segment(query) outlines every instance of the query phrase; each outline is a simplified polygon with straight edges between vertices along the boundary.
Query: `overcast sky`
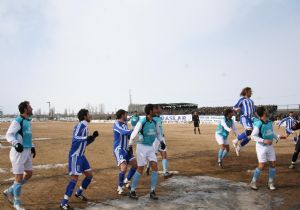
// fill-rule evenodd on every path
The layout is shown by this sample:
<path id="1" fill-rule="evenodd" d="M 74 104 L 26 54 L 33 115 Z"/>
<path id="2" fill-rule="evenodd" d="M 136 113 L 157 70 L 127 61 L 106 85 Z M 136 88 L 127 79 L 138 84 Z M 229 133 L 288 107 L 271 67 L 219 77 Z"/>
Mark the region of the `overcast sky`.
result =
<path id="1" fill-rule="evenodd" d="M 76 111 L 87 104 L 96 105 L 101 103 L 105 104 L 106 111 L 113 111 L 118 108 L 127 108 L 129 101 L 128 93 L 131 88 L 134 103 L 181 102 L 190 102 L 205 106 L 232 105 L 238 100 L 241 89 L 246 86 L 252 86 L 254 93 L 253 98 L 256 104 L 300 104 L 300 1 L 296 0 L 206 0 L 108 0 L 82 1 L 76 0 L 64 1 L 56 0 L 50 1 L 30 0 L 0 0 L 0 71 L 1 75 L 0 92 L 0 105 L 5 113 L 15 113 L 19 102 L 25 99 L 30 101 L 35 109 L 48 110 L 46 102 L 50 100 L 57 111 L 62 112 L 67 108 Z"/>

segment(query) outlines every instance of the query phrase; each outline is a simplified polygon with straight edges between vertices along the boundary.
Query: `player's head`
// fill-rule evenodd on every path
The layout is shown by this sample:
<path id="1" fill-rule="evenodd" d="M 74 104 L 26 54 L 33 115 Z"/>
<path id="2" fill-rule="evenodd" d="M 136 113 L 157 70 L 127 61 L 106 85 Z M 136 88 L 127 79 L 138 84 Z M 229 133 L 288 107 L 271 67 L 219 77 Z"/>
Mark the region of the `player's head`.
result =
<path id="1" fill-rule="evenodd" d="M 250 98 L 252 95 L 252 89 L 250 87 L 246 87 L 241 91 L 240 96 L 241 96 Z"/>
<path id="2" fill-rule="evenodd" d="M 290 111 L 289 114 L 290 117 L 293 117 L 294 116 L 294 112 Z"/>
<path id="3" fill-rule="evenodd" d="M 292 130 L 294 130 L 295 131 L 300 129 L 300 122 L 298 121 L 294 121 L 292 125 Z"/>
<path id="4" fill-rule="evenodd" d="M 116 114 L 116 119 L 122 121 L 127 121 L 127 111 L 126 111 L 122 109 L 121 109 L 117 111 Z"/>
<path id="5" fill-rule="evenodd" d="M 24 101 L 20 103 L 18 107 L 20 114 L 26 114 L 28 116 L 32 116 L 32 112 L 33 110 L 30 104 L 30 102 L 26 101 Z"/>
<path id="6" fill-rule="evenodd" d="M 154 107 L 153 104 L 148 104 L 146 105 L 144 110 L 146 115 L 153 115 L 153 111 Z"/>
<path id="7" fill-rule="evenodd" d="M 266 119 L 267 115 L 266 108 L 263 106 L 259 106 L 261 107 L 258 107 L 256 111 L 258 116 L 262 119 Z"/>
<path id="8" fill-rule="evenodd" d="M 155 104 L 154 106 L 153 104 L 153 114 L 158 115 L 162 114 L 161 113 L 161 109 L 162 110 L 159 104 Z"/>
<path id="9" fill-rule="evenodd" d="M 82 109 L 78 112 L 77 116 L 80 122 L 86 120 L 84 121 L 90 122 L 91 120 L 91 116 L 89 115 L 89 111 L 86 109 Z"/>
<path id="10" fill-rule="evenodd" d="M 137 115 L 137 111 L 134 111 L 134 115 Z"/>
<path id="11" fill-rule="evenodd" d="M 228 108 L 229 109 L 225 109 L 224 114 L 224 115 L 227 119 L 231 119 L 233 117 L 234 113 L 232 109 Z"/>

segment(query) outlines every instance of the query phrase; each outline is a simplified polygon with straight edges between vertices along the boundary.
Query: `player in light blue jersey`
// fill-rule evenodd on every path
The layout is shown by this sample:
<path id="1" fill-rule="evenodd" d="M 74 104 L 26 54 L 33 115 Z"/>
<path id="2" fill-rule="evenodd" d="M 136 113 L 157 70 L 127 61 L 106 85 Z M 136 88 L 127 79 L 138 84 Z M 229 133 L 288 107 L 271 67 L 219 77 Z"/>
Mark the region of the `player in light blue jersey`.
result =
<path id="1" fill-rule="evenodd" d="M 69 199 L 72 195 L 78 181 L 78 177 L 84 173 L 85 177 L 75 195 L 75 196 L 83 201 L 88 201 L 88 199 L 83 195 L 83 191 L 87 189 L 92 180 L 93 176 L 89 163 L 85 155 L 85 150 L 87 146 L 94 142 L 94 141 L 99 134 L 98 131 L 94 131 L 92 136 L 88 136 L 88 129 L 87 124 L 91 121 L 91 117 L 87 109 L 81 109 L 78 113 L 78 118 L 80 122 L 74 127 L 72 143 L 68 158 L 69 158 L 69 171 L 70 179 L 65 191 L 64 199 L 61 201 L 60 208 L 66 210 L 70 210 L 74 209 L 69 205 Z"/>
<path id="2" fill-rule="evenodd" d="M 127 188 L 131 187 L 129 183 L 134 174 L 135 174 L 137 166 L 136 158 L 134 157 L 132 153 L 128 153 L 127 151 L 128 147 L 128 141 L 130 136 L 133 130 L 129 130 L 127 126 L 127 112 L 121 109 L 116 112 L 116 121 L 114 124 L 113 128 L 114 138 L 113 151 L 116 161 L 118 167 L 119 165 L 120 171 L 118 177 L 118 186 L 117 191 L 119 195 L 123 194 L 124 192 L 124 184 Z M 127 178 L 125 178 L 126 170 L 127 172 L 127 165 L 131 165 L 131 167 L 128 173 Z"/>
<path id="3" fill-rule="evenodd" d="M 270 167 L 269 168 L 269 175 L 268 186 L 270 190 L 275 190 L 274 181 L 275 176 L 276 172 L 275 166 L 276 164 L 276 160 L 275 151 L 272 145 L 275 139 L 277 141 L 280 139 L 285 139 L 285 136 L 281 137 L 275 133 L 273 127 L 273 123 L 267 117 L 267 113 L 265 107 L 257 107 L 257 115 L 261 118 L 254 121 L 254 129 L 251 136 L 252 140 L 256 141 L 256 150 L 258 161 L 258 166 L 254 171 L 252 180 L 249 186 L 256 191 L 258 189 L 256 183 L 259 177 L 262 170 L 263 170 L 266 163 L 269 162 Z"/>
<path id="4" fill-rule="evenodd" d="M 163 176 L 166 180 L 167 179 L 173 176 L 173 173 L 169 172 L 168 169 L 167 151 L 167 147 L 163 150 L 161 147 L 160 141 L 159 142 L 158 138 L 154 141 L 153 145 L 156 153 L 160 153 L 162 158 Z M 156 123 L 160 130 L 160 135 L 161 135 L 160 139 L 162 139 L 165 145 L 166 145 L 165 134 L 164 132 L 162 119 L 160 115 L 162 110 L 161 109 L 160 105 L 156 104 L 154 106 L 154 111 L 153 109 L 154 115 L 153 119 Z M 150 173 L 150 165 L 148 162 L 147 169 L 147 175 L 151 174 Z"/>
<path id="5" fill-rule="evenodd" d="M 134 111 L 134 113 L 131 117 L 130 121 L 132 126 L 132 129 L 134 129 L 134 128 L 139 121 L 140 119 L 139 114 L 138 116 L 137 111 Z"/>
<path id="6" fill-rule="evenodd" d="M 3 193 L 12 204 L 15 209 L 20 210 L 24 210 L 24 208 L 22 207 L 20 199 L 22 186 L 32 177 L 32 158 L 36 157 L 36 152 L 32 142 L 32 131 L 31 124 L 32 108 L 28 100 L 20 103 L 18 107 L 21 115 L 17 117 L 11 124 L 6 134 L 6 140 L 13 145 L 10 152 L 10 160 L 12 164 L 12 171 L 15 176 L 14 184 L 7 189 Z"/>
<path id="7" fill-rule="evenodd" d="M 153 110 L 154 108 L 152 104 L 147 104 L 145 107 L 145 111 L 146 117 L 141 119 L 137 124 L 133 132 L 130 137 L 128 152 L 132 154 L 132 146 L 134 142 L 134 138 L 139 134 L 139 139 L 137 142 L 136 152 L 137 162 L 138 167 L 131 184 L 131 188 L 130 192 L 129 197 L 133 199 L 138 199 L 135 191 L 137 187 L 140 177 L 143 172 L 144 168 L 149 161 L 152 170 L 151 179 L 151 183 L 150 198 L 156 200 L 158 199 L 155 192 L 156 189 L 158 176 L 157 175 L 158 168 L 157 167 L 157 159 L 153 145 L 156 138 L 160 141 L 161 147 L 164 150 L 166 146 L 161 138 L 160 130 L 156 123 L 153 119 L 153 114 L 154 116 Z"/>
<path id="8" fill-rule="evenodd" d="M 286 126 L 285 132 L 286 130 L 286 135 L 287 139 L 291 134 L 294 134 L 294 138 L 293 139 L 296 145 L 297 139 L 297 134 L 294 130 L 293 132 L 292 126 L 295 122 L 296 121 L 294 117 L 294 113 L 293 112 L 289 112 L 289 116 L 287 117 L 286 117 L 280 121 L 278 127 L 279 125 L 279 129 L 284 122 L 285 122 Z"/>
<path id="9" fill-rule="evenodd" d="M 253 100 L 251 100 L 252 93 L 252 89 L 249 87 L 247 87 L 242 90 L 241 94 L 241 97 L 237 103 L 234 107 L 234 110 L 240 112 L 240 122 L 245 130 L 245 132 L 244 132 L 239 135 L 238 135 L 237 139 L 233 140 L 233 145 L 235 149 L 237 156 L 239 156 L 240 149 L 249 143 L 251 134 L 253 129 L 253 123 L 252 118 L 254 117 L 256 110 Z M 240 144 L 237 143 L 240 141 Z"/>
<path id="10" fill-rule="evenodd" d="M 238 135 L 236 127 L 232 118 L 234 114 L 233 110 L 231 109 L 226 109 L 224 112 L 224 116 L 221 120 L 217 127 L 215 136 L 216 138 L 217 143 L 220 145 L 220 148 L 218 152 L 218 164 L 222 169 L 223 167 L 223 161 L 229 152 L 229 144 L 228 137 L 230 132 L 233 132 L 236 136 Z"/>

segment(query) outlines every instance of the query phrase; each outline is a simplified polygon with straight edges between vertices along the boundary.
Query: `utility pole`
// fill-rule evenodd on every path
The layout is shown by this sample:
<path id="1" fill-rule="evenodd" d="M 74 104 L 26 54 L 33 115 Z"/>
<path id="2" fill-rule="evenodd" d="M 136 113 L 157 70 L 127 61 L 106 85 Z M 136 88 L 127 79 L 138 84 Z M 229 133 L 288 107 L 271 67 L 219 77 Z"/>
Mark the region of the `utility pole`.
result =
<path id="1" fill-rule="evenodd" d="M 129 89 L 129 98 L 130 106 L 132 103 L 132 98 L 131 89 Z"/>
<path id="2" fill-rule="evenodd" d="M 45 103 L 48 103 L 49 109 L 49 120 L 51 118 L 50 113 L 51 115 L 50 111 L 51 107 L 51 102 L 49 101 Z"/>

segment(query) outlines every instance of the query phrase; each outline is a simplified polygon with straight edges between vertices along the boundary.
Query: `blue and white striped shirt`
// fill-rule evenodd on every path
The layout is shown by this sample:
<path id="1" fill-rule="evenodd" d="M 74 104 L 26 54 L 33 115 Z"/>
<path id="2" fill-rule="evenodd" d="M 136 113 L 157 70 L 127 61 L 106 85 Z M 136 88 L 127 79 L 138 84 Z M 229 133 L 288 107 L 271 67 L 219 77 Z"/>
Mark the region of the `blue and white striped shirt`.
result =
<path id="1" fill-rule="evenodd" d="M 118 147 L 123 149 L 126 150 L 128 145 L 128 140 L 132 132 L 132 130 L 129 130 L 126 124 L 126 123 L 118 121 L 117 120 L 114 124 L 113 128 L 114 136 L 114 143 L 113 148 L 114 150 Z"/>
<path id="2" fill-rule="evenodd" d="M 86 147 L 88 143 L 87 141 L 88 137 L 88 127 L 87 129 L 88 122 L 84 120 L 84 121 L 79 122 L 74 128 L 73 132 L 73 136 L 71 148 L 69 154 L 69 156 L 83 156 L 85 152 Z"/>
<path id="3" fill-rule="evenodd" d="M 279 126 L 281 126 L 285 121 L 286 123 L 286 130 L 292 132 L 293 132 L 292 127 L 292 126 L 295 121 L 295 119 L 293 117 L 289 116 L 285 118 L 280 121 Z"/>
<path id="4" fill-rule="evenodd" d="M 256 112 L 256 108 L 254 104 L 253 100 L 252 100 L 249 98 L 241 97 L 243 98 L 240 98 L 236 105 L 235 104 L 234 109 L 240 109 L 241 111 L 241 116 L 243 116 L 247 117 L 252 118 L 255 112 Z"/>

